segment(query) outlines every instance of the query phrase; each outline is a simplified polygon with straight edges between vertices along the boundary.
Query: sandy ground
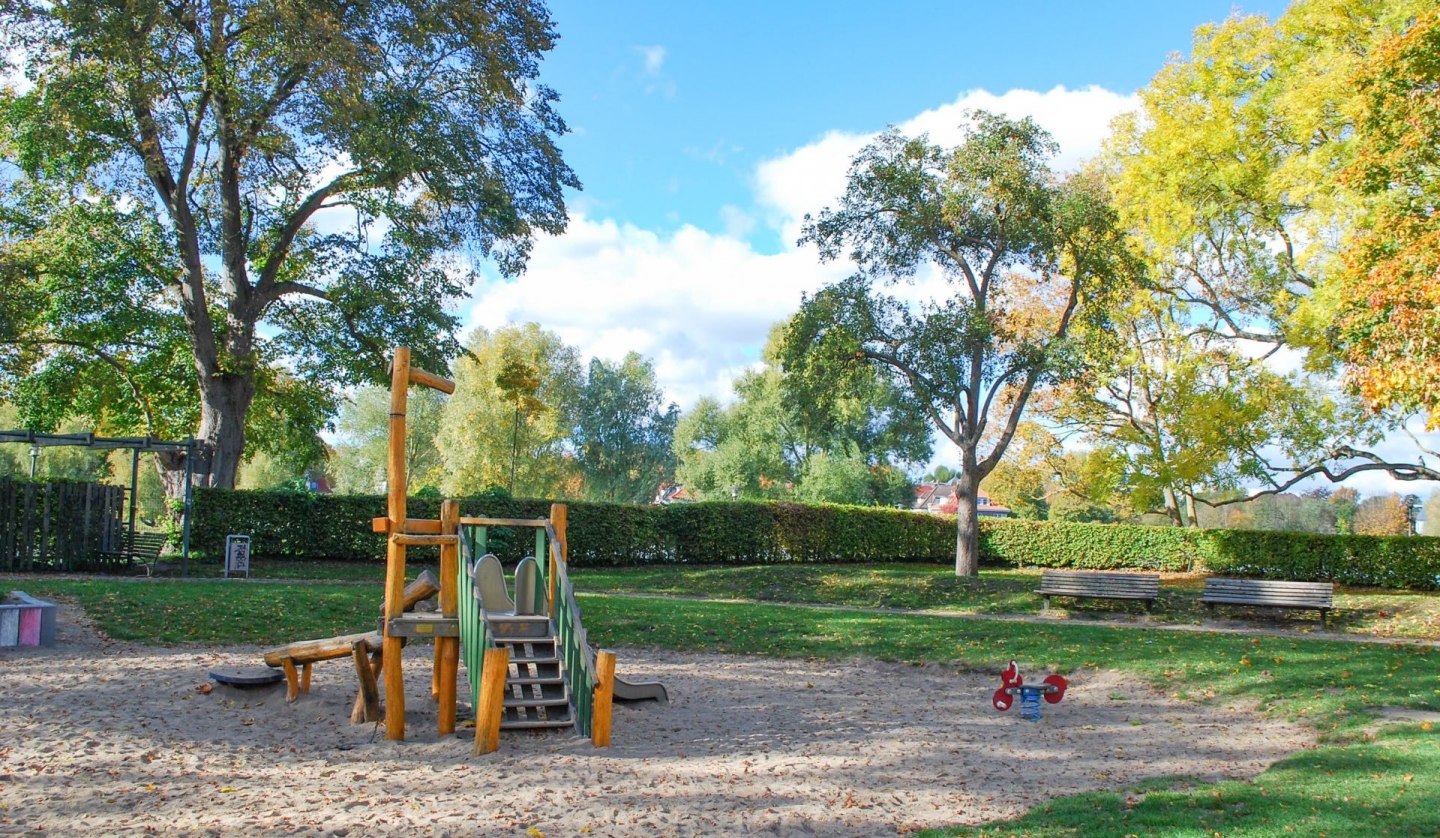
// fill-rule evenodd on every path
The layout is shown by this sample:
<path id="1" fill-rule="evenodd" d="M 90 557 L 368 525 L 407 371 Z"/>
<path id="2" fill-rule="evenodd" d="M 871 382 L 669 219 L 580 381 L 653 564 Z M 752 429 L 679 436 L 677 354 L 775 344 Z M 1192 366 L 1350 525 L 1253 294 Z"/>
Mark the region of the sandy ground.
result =
<path id="1" fill-rule="evenodd" d="M 428 647 L 414 647 L 408 657 L 409 741 L 388 743 L 376 725 L 348 723 L 356 683 L 346 660 L 316 665 L 312 693 L 287 706 L 282 687 L 197 691 L 211 668 L 257 665 L 258 649 L 156 649 L 99 638 L 75 609 L 64 608 L 55 650 L 0 649 L 0 834 L 135 834 L 146 833 L 364 835 L 776 835 L 873 836 L 1016 815 L 1051 797 L 1178 773 L 1208 779 L 1253 777 L 1277 759 L 1314 743 L 1308 730 L 1218 703 L 1196 705 L 1174 701 L 1110 672 L 1080 672 L 1060 705 L 1047 705 L 1038 724 L 990 708 L 999 673 L 994 676 L 859 660 L 839 663 L 620 650 L 620 675 L 660 678 L 670 689 L 669 705 L 616 706 L 613 747 L 599 750 L 572 734 L 502 734 L 500 753 L 473 758 L 468 729 L 458 738 L 436 737 Z M 1021 662 L 1032 682 L 1045 675 Z"/>

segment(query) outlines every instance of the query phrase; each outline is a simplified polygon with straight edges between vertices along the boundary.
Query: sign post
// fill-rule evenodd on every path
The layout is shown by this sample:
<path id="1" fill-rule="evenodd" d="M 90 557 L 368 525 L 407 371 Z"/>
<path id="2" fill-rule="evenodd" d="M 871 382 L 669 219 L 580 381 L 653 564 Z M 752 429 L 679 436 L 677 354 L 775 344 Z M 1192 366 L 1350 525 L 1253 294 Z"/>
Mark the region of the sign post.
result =
<path id="1" fill-rule="evenodd" d="M 224 577 L 240 576 L 249 577 L 250 554 L 250 536 L 244 535 L 229 535 L 226 540 Z"/>

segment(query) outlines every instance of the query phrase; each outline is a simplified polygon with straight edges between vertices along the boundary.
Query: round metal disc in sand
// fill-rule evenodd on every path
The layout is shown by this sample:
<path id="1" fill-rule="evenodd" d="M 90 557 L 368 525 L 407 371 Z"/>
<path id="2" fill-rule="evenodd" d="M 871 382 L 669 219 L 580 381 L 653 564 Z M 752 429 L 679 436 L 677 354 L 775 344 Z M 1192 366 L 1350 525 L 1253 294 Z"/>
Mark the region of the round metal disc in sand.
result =
<path id="1" fill-rule="evenodd" d="M 241 667 L 210 671 L 209 677 L 219 683 L 234 686 L 256 686 L 276 683 L 284 679 L 281 670 L 263 666 L 258 667 Z"/>

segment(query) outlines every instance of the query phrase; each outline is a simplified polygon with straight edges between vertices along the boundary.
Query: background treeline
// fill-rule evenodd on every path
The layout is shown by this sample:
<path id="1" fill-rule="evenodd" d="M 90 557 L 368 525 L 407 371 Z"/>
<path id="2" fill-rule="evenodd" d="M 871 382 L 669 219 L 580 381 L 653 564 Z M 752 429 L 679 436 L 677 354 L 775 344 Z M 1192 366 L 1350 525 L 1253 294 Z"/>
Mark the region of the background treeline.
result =
<path id="1" fill-rule="evenodd" d="M 761 564 L 791 562 L 948 562 L 954 559 L 954 518 L 889 509 L 784 503 L 718 501 L 664 506 L 574 502 L 569 507 L 570 560 L 576 567 L 657 564 Z M 1427 590 L 1440 589 L 1440 538 L 1389 537 L 1000 520 L 986 519 L 980 525 L 982 561 L 992 565 L 1212 573 L 1297 580 L 1331 580 L 1348 584 Z M 255 555 L 278 559 L 383 560 L 384 536 L 370 532 L 370 520 L 384 511 L 383 496 L 327 496 L 304 493 L 198 490 L 193 545 L 205 554 L 218 555 L 227 533 L 251 534 Z M 549 514 L 549 500 L 515 499 L 494 493 L 460 500 L 463 515 L 540 518 Z M 531 549 L 528 539 L 500 532 L 497 551 L 510 561 Z M 439 499 L 411 498 L 411 513 L 418 517 L 437 517 Z"/>

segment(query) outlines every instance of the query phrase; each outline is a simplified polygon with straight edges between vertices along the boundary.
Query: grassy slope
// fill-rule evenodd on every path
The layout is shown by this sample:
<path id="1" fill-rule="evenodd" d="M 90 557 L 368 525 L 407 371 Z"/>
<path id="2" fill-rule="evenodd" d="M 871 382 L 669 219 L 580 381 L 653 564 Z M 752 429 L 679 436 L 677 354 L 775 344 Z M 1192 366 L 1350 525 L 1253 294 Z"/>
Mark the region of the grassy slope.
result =
<path id="1" fill-rule="evenodd" d="M 717 566 L 674 566 L 633 568 L 577 569 L 571 572 L 579 591 L 656 593 L 794 603 L 819 603 L 953 611 L 981 614 L 1036 614 L 1043 603 L 1034 593 L 1039 581 L 1039 571 L 985 569 L 979 580 L 958 579 L 948 567 L 916 564 L 855 565 L 794 564 L 753 567 Z M 1331 628 L 1342 632 L 1401 638 L 1440 638 L 1440 594 L 1375 589 L 1341 588 L 1337 593 Z M 1201 576 L 1168 576 L 1162 580 L 1161 599 L 1149 620 L 1161 623 L 1198 623 L 1209 616 L 1199 601 Z M 1052 613 L 1082 617 L 1133 617 L 1143 610 L 1134 602 L 1055 599 Z M 1303 632 L 1318 627 L 1314 611 L 1289 611 L 1278 615 L 1229 608 L 1222 614 Z"/>

